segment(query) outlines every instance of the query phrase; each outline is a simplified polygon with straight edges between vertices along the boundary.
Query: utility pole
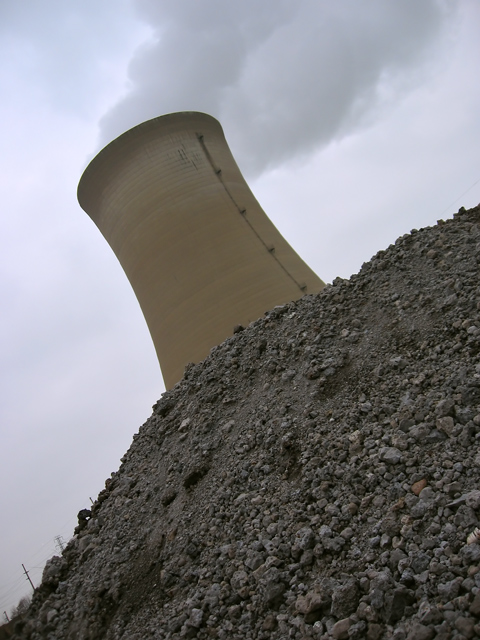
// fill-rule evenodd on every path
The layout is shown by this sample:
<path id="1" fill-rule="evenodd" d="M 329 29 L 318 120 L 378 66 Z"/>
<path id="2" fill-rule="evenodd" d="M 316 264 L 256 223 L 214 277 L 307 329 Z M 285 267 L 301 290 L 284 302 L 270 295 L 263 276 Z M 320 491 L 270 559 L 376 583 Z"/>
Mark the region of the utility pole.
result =
<path id="1" fill-rule="evenodd" d="M 6 619 L 7 624 L 10 620 L 6 611 L 3 612 Z"/>
<path id="2" fill-rule="evenodd" d="M 54 539 L 58 549 L 59 549 L 62 553 L 65 548 L 65 544 L 63 540 L 61 535 L 57 535 Z"/>
<path id="3" fill-rule="evenodd" d="M 32 588 L 35 592 L 35 588 L 30 577 L 28 572 L 25 568 L 24 564 L 22 562 L 22 566 L 25 574 L 32 587 Z"/>

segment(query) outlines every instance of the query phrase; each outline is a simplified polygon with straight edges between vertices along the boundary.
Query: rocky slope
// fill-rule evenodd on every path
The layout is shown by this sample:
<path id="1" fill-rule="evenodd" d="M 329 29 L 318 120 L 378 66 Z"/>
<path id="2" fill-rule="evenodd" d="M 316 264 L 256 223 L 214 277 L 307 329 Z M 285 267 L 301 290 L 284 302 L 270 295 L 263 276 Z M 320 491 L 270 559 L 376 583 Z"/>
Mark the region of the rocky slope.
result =
<path id="1" fill-rule="evenodd" d="M 351 638 L 384 639 L 474 638 L 480 636 L 480 543 L 467 544 L 467 536 L 479 525 L 480 507 L 480 206 L 428 229 L 414 230 L 368 262 L 350 281 L 338 279 L 319 294 L 275 309 L 216 348 L 205 361 L 187 369 L 184 379 L 158 401 L 150 419 L 138 430 L 118 472 L 108 479 L 90 513 L 80 513 L 78 532 L 61 556 L 49 561 L 27 617 L 17 627 L 15 639 L 222 639 Z"/>

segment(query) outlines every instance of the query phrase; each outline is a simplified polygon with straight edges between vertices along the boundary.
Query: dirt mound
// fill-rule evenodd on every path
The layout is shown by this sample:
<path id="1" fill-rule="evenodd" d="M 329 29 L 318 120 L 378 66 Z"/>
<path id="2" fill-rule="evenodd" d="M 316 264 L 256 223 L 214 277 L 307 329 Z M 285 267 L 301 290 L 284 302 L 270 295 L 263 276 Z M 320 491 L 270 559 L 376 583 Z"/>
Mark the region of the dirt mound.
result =
<path id="1" fill-rule="evenodd" d="M 480 637 L 480 544 L 466 540 L 480 523 L 480 293 L 480 210 L 478 206 L 432 228 L 412 231 L 375 257 L 348 281 L 338 279 L 319 294 L 275 309 L 218 346 L 204 362 L 188 368 L 183 380 L 161 398 L 91 510 L 81 516 L 77 535 L 70 541 L 62 556 L 49 561 L 27 617 L 17 627 L 15 638 L 34 640 L 218 638 L 224 640 L 304 638 L 426 639 Z"/>

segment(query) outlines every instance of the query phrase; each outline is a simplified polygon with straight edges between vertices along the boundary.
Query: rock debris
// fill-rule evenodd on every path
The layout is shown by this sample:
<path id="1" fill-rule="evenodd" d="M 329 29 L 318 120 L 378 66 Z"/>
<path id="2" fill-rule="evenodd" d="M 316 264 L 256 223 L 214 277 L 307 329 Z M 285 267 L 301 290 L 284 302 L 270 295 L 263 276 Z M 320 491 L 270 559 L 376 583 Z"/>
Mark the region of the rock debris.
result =
<path id="1" fill-rule="evenodd" d="M 16 628 L 15 639 L 79 640 L 274 639 L 315 639 L 420 640 L 480 637 L 480 540 L 467 545 L 467 538 L 480 524 L 480 205 L 432 228 L 411 231 L 375 257 L 347 281 L 339 278 L 317 295 L 276 308 L 217 346 L 203 363 L 187 366 L 184 378 L 155 404 L 151 418 L 140 428 L 119 469 L 106 482 L 90 512 L 81 512 L 76 533 L 62 554 L 49 560 L 29 611 Z"/>

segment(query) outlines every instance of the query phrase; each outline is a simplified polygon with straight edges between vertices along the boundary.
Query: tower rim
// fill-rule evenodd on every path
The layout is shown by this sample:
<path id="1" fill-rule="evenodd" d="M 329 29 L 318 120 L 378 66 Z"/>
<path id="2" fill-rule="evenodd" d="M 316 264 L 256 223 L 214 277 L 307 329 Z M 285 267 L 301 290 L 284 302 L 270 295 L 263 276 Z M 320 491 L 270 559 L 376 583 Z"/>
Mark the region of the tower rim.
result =
<path id="1" fill-rule="evenodd" d="M 215 124 L 223 133 L 223 129 L 218 119 L 207 113 L 199 111 L 179 111 L 161 115 L 142 122 L 132 127 L 115 138 L 105 145 L 90 161 L 84 170 L 79 181 L 77 189 L 77 199 L 81 207 L 86 211 L 86 206 L 88 206 L 84 201 L 86 191 L 89 187 L 89 181 L 94 179 L 94 177 L 101 164 L 108 161 L 116 152 L 120 147 L 125 145 L 126 141 L 133 138 L 138 139 L 145 133 L 154 130 L 159 126 L 169 124 L 169 125 L 176 124 L 180 126 L 185 119 L 191 120 L 194 118 Z"/>

